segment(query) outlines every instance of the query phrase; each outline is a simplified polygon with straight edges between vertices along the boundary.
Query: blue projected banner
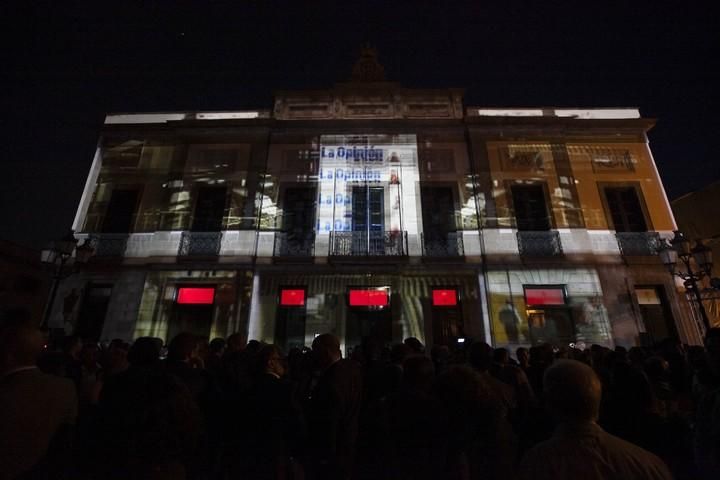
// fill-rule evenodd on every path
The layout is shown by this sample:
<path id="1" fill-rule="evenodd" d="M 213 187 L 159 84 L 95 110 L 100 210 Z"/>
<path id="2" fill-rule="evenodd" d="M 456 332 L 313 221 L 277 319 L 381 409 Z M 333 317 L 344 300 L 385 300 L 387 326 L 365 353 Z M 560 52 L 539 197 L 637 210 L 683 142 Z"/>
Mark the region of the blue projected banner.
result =
<path id="1" fill-rule="evenodd" d="M 332 231 L 352 231 L 362 227 L 352 224 L 364 215 L 353 211 L 353 195 L 367 195 L 367 188 L 382 189 L 382 194 L 373 198 L 382 198 L 383 205 L 373 205 L 375 215 L 381 215 L 383 228 L 387 231 L 400 231 L 417 232 L 417 214 L 415 186 L 419 180 L 417 156 L 417 143 L 415 135 L 325 135 L 321 137 L 316 226 L 318 234 L 328 234 Z M 368 202 L 360 201 L 355 203 L 368 209 Z M 369 224 L 366 218 L 362 224 Z"/>

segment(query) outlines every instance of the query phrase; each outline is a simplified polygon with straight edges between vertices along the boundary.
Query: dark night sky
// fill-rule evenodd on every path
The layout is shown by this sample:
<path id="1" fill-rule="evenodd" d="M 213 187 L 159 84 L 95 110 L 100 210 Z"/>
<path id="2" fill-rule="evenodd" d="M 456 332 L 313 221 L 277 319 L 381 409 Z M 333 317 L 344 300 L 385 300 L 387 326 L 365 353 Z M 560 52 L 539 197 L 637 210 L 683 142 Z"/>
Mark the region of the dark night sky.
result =
<path id="1" fill-rule="evenodd" d="M 63 234 L 72 223 L 105 112 L 213 109 L 270 108 L 273 90 L 324 87 L 347 80 L 362 43 L 369 42 L 377 48 L 388 78 L 409 87 L 466 87 L 466 104 L 489 106 L 638 106 L 644 116 L 658 118 L 658 124 L 650 134 L 651 146 L 670 199 L 720 179 L 720 163 L 711 156 L 720 106 L 720 16 L 712 2 L 646 1 L 540 1 L 466 2 L 378 0 L 354 1 L 183 1 L 22 1 L 1 2 L 2 34 L 0 73 L 3 96 L 0 205 L 0 237 L 36 247 Z"/>

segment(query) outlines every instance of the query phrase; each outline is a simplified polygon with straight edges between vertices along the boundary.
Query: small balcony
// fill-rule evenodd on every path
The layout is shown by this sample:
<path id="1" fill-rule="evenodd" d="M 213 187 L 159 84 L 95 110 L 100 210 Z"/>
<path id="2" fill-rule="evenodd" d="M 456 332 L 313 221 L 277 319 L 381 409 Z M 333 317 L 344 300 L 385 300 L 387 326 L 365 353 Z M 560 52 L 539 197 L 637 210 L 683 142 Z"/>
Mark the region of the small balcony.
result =
<path id="1" fill-rule="evenodd" d="M 620 250 L 623 256 L 650 256 L 657 255 L 661 244 L 661 240 L 658 232 L 617 232 L 616 236 Z"/>
<path id="2" fill-rule="evenodd" d="M 464 256 L 464 249 L 462 232 L 450 232 L 442 236 L 421 234 L 423 253 L 423 257 L 436 258 L 456 258 Z"/>
<path id="3" fill-rule="evenodd" d="M 314 254 L 315 232 L 275 232 L 273 255 L 275 257 L 289 259 L 300 259 L 312 257 Z"/>
<path id="4" fill-rule="evenodd" d="M 331 232 L 330 241 L 330 255 L 336 257 L 401 257 L 407 255 L 407 232 L 403 231 L 357 231 L 355 232 Z"/>
<path id="5" fill-rule="evenodd" d="M 93 234 L 89 236 L 90 240 L 90 244 L 94 249 L 94 257 L 99 258 L 120 258 L 124 256 L 126 251 L 129 235 L 128 233 L 103 233 L 101 234 Z"/>
<path id="6" fill-rule="evenodd" d="M 517 236 L 519 252 L 521 256 L 534 257 L 555 257 L 563 255 L 559 232 L 550 230 L 551 231 L 518 231 Z"/>
<path id="7" fill-rule="evenodd" d="M 217 257 L 220 251 L 222 236 L 222 232 L 206 232 L 184 231 L 181 236 L 180 244 L 178 252 L 178 256 L 183 257 Z"/>

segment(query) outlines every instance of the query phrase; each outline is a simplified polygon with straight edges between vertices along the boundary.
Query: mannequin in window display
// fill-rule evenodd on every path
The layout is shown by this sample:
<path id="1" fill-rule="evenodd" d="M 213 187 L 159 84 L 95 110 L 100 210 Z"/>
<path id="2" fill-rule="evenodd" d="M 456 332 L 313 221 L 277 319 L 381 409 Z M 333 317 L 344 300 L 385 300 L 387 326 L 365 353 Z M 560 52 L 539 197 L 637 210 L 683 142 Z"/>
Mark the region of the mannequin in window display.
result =
<path id="1" fill-rule="evenodd" d="M 503 324 L 509 343 L 519 343 L 521 319 L 510 300 L 506 300 L 505 305 L 499 310 L 499 321 Z"/>
<path id="2" fill-rule="evenodd" d="M 538 345 L 545 342 L 547 340 L 545 332 L 545 320 L 543 312 L 533 312 L 528 317 L 528 322 L 529 336 L 530 340 L 533 345 Z"/>

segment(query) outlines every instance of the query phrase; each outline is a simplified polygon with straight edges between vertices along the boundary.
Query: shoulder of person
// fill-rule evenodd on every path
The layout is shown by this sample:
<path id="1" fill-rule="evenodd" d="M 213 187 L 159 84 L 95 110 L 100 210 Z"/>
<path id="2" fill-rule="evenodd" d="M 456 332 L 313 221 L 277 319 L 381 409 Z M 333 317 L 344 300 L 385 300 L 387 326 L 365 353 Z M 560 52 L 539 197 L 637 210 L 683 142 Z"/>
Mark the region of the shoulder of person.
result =
<path id="1" fill-rule="evenodd" d="M 603 431 L 601 435 L 607 445 L 612 447 L 613 453 L 616 457 L 624 459 L 635 466 L 647 472 L 653 471 L 656 473 L 651 478 L 664 478 L 671 479 L 672 477 L 668 468 L 664 462 L 658 456 L 630 442 Z"/>

